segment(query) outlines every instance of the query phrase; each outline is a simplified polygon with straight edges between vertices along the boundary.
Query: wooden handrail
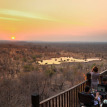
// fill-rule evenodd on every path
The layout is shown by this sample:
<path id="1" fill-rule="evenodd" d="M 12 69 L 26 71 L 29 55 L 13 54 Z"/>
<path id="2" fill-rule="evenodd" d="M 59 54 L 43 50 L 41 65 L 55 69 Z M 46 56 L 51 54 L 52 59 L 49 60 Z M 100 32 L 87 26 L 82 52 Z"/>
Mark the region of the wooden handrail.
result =
<path id="1" fill-rule="evenodd" d="M 102 75 L 107 74 L 107 70 L 105 70 L 101 72 L 100 75 Z"/>
<path id="2" fill-rule="evenodd" d="M 86 83 L 87 79 L 86 81 L 79 83 L 79 84 L 72 87 L 66 90 L 55 95 L 51 97 L 40 102 L 40 104 L 44 104 L 43 103 L 48 101 L 58 96 L 67 92 L 71 90 L 84 83 Z"/>

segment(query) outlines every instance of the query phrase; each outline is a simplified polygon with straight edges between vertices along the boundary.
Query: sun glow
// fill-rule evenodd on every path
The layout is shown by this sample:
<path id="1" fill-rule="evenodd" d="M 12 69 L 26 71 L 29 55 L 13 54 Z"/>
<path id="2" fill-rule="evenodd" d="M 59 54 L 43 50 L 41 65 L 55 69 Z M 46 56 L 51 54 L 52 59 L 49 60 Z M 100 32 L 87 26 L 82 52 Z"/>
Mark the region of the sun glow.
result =
<path id="1" fill-rule="evenodd" d="M 13 36 L 10 38 L 13 40 L 15 40 L 15 37 Z"/>

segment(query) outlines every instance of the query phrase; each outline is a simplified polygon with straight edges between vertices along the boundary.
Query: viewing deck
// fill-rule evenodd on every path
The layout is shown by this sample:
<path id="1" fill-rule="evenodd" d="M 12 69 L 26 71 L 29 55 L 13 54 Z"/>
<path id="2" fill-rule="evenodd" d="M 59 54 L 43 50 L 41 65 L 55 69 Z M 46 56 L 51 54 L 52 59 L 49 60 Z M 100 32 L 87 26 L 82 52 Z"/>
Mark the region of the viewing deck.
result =
<path id="1" fill-rule="evenodd" d="M 79 105 L 78 96 L 78 92 L 80 92 L 84 91 L 85 86 L 87 85 L 91 85 L 91 82 L 89 78 L 88 77 L 87 75 L 87 80 L 79 84 L 64 91 L 58 94 L 47 99 L 40 102 L 39 101 L 39 95 L 37 95 L 33 94 L 32 97 L 32 107 L 78 107 Z M 107 70 L 106 70 L 100 73 L 100 83 L 102 79 L 103 74 L 104 75 L 107 75 Z"/>

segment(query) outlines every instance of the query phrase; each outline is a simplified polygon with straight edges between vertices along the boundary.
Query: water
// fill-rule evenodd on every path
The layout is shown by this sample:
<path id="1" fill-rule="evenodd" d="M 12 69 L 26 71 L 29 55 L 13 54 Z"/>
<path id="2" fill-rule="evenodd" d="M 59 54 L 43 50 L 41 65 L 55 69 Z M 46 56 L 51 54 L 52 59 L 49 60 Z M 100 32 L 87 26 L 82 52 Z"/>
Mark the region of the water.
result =
<path id="1" fill-rule="evenodd" d="M 72 62 L 86 62 L 93 61 L 102 60 L 98 58 L 94 58 L 82 59 L 78 59 L 71 57 L 61 57 L 59 58 L 52 58 L 48 60 L 44 60 L 40 61 L 37 62 L 41 65 L 52 64 L 58 64 Z"/>

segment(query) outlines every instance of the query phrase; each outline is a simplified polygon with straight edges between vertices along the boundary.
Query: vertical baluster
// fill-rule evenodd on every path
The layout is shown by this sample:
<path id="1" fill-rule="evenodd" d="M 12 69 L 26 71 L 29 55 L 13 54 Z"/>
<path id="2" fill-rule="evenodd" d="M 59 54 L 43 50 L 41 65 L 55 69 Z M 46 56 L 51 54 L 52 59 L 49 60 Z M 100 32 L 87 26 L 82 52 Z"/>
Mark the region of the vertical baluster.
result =
<path id="1" fill-rule="evenodd" d="M 100 85 L 102 82 L 102 75 L 100 75 L 99 80 Z"/>
<path id="2" fill-rule="evenodd" d="M 54 107 L 54 97 L 52 100 L 52 107 Z"/>
<path id="3" fill-rule="evenodd" d="M 79 93 L 80 91 L 80 86 L 78 86 L 78 91 Z M 79 105 L 79 97 L 78 99 L 78 107 Z M 78 94 L 77 92 L 77 97 L 78 95 Z"/>
<path id="4" fill-rule="evenodd" d="M 83 91 L 82 88 L 82 83 L 81 86 L 81 93 Z"/>
<path id="5" fill-rule="evenodd" d="M 49 107 L 51 107 L 51 100 L 49 100 Z"/>
<path id="6" fill-rule="evenodd" d="M 42 107 L 44 107 L 44 104 L 42 104 Z"/>
<path id="7" fill-rule="evenodd" d="M 72 92 L 73 98 L 72 100 L 73 106 L 74 107 L 75 98 L 74 95 L 74 88 Z"/>
<path id="8" fill-rule="evenodd" d="M 67 93 L 64 93 L 64 107 L 65 107 L 66 101 L 65 94 Z"/>
<path id="9" fill-rule="evenodd" d="M 72 107 L 74 107 L 74 89 L 72 89 Z"/>
<path id="10" fill-rule="evenodd" d="M 59 98 L 58 102 L 59 100 L 59 106 L 58 107 L 62 106 L 60 104 L 60 94 L 58 100 Z"/>
<path id="11" fill-rule="evenodd" d="M 85 81 L 85 85 L 86 87 L 86 83 Z M 85 87 L 84 88 L 85 90 Z"/>
<path id="12" fill-rule="evenodd" d="M 84 82 L 82 85 L 82 89 L 84 92 Z"/>
<path id="13" fill-rule="evenodd" d="M 78 85 L 76 88 L 76 107 L 77 107 L 78 103 Z"/>
<path id="14" fill-rule="evenodd" d="M 45 107 L 48 107 L 48 102 L 46 102 L 45 105 Z"/>
<path id="15" fill-rule="evenodd" d="M 67 93 L 67 107 L 69 107 L 69 90 Z"/>
<path id="16" fill-rule="evenodd" d="M 57 96 L 55 99 L 56 106 L 54 107 L 57 107 Z"/>
<path id="17" fill-rule="evenodd" d="M 75 107 L 75 103 L 74 105 L 75 100 L 75 96 L 74 89 L 73 90 L 73 107 Z"/>
<path id="18" fill-rule="evenodd" d="M 82 85 L 82 93 L 83 91 L 83 83 Z"/>
<path id="19" fill-rule="evenodd" d="M 84 90 L 84 82 L 83 84 L 83 92 Z"/>
<path id="20" fill-rule="evenodd" d="M 65 94 L 65 107 L 67 107 L 67 91 Z"/>
<path id="21" fill-rule="evenodd" d="M 83 85 L 83 92 L 85 89 L 85 82 Z"/>
<path id="22" fill-rule="evenodd" d="M 78 91 L 79 93 L 80 91 L 80 84 L 78 87 Z M 79 97 L 78 99 L 77 106 L 79 107 Z M 78 94 L 77 92 L 77 97 L 78 95 Z"/>
<path id="23" fill-rule="evenodd" d="M 41 104 L 40 107 L 43 107 L 43 104 Z"/>
<path id="24" fill-rule="evenodd" d="M 71 99 L 71 103 L 70 106 L 73 107 L 73 102 L 72 104 L 73 100 L 73 90 L 71 90 L 71 96 L 70 94 Z"/>
<path id="25" fill-rule="evenodd" d="M 63 93 L 61 96 L 62 106 L 60 107 L 63 107 Z"/>
<path id="26" fill-rule="evenodd" d="M 80 86 L 80 93 L 81 91 L 81 84 Z"/>
<path id="27" fill-rule="evenodd" d="M 76 105 L 77 101 L 77 97 L 76 94 L 77 96 L 77 91 L 75 87 L 75 107 L 78 107 Z"/>
<path id="28" fill-rule="evenodd" d="M 76 88 L 74 88 L 74 95 L 75 97 L 74 100 L 75 98 L 74 107 L 76 107 Z"/>
<path id="29" fill-rule="evenodd" d="M 65 94 L 65 107 L 67 107 L 67 91 Z"/>
<path id="30" fill-rule="evenodd" d="M 71 89 L 69 92 L 69 107 L 71 107 Z"/>

